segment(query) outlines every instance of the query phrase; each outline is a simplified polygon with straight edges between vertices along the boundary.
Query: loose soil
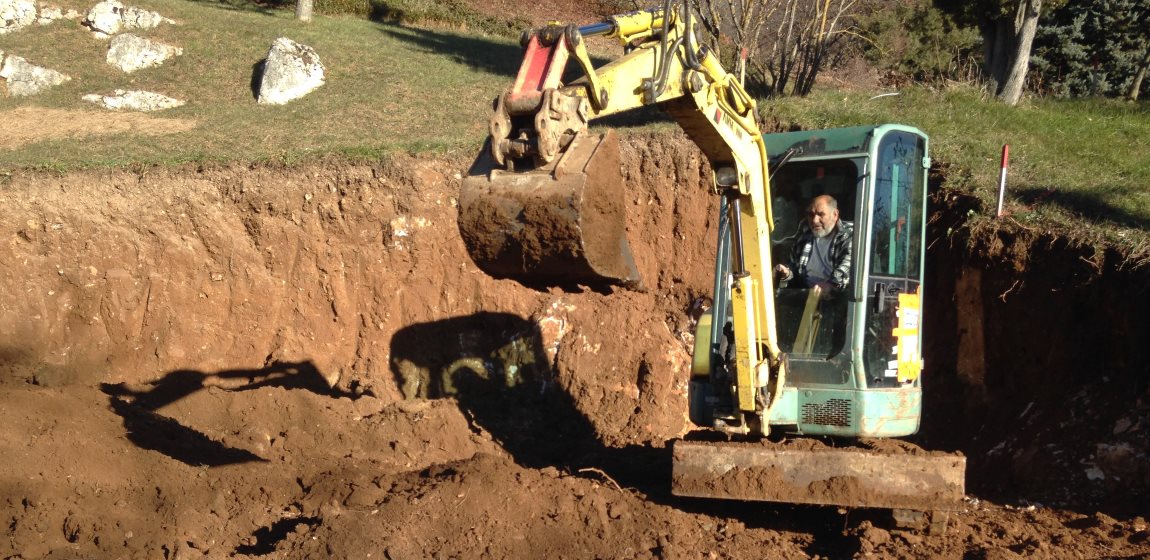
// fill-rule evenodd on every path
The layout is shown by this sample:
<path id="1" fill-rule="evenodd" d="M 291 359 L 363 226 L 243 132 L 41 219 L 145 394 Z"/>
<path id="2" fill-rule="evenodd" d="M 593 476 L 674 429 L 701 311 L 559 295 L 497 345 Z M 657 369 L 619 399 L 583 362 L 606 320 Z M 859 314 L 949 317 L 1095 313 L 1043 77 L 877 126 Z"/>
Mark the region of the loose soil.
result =
<path id="1" fill-rule="evenodd" d="M 539 290 L 484 275 L 468 258 L 456 225 L 459 186 L 474 153 L 428 159 L 403 156 L 373 165 L 328 161 L 295 167 L 233 165 L 51 174 L 14 171 L 0 188 L 0 286 L 8 296 L 0 302 L 0 558 L 750 558 L 1150 558 L 1148 431 L 1146 273 L 1123 268 L 1120 258 L 1061 245 L 1038 234 L 973 232 L 963 228 L 964 200 L 936 194 L 928 268 L 926 413 L 916 446 L 935 452 L 964 452 L 968 458 L 967 497 L 943 536 L 896 528 L 883 511 L 677 498 L 670 495 L 670 441 L 688 433 L 686 396 L 693 301 L 710 291 L 716 213 L 699 153 L 682 134 L 626 137 L 622 144 L 629 237 L 647 291 Z"/>

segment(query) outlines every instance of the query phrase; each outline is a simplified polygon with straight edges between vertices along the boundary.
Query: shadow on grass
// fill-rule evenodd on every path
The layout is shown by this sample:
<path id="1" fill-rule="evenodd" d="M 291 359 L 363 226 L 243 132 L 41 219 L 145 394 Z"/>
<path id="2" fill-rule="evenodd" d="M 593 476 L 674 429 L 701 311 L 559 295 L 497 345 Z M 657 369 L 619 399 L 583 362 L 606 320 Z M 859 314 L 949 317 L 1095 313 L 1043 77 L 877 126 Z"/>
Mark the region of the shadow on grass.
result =
<path id="1" fill-rule="evenodd" d="M 510 87 L 523 60 L 523 50 L 516 44 L 508 44 L 477 36 L 469 36 L 383 23 L 380 27 L 380 31 L 396 39 L 451 59 L 458 63 L 480 71 L 508 77 L 506 87 Z M 674 120 L 657 106 L 644 106 L 606 117 L 591 120 L 593 125 L 617 128 L 638 127 L 655 123 L 670 123 Z M 569 83 L 583 76 L 582 71 L 572 59 L 567 65 L 562 82 Z M 591 57 L 592 64 L 598 69 L 612 60 L 599 57 Z M 492 99 L 501 94 L 501 90 L 491 92 Z"/>
<path id="2" fill-rule="evenodd" d="M 125 384 L 101 383 L 101 389 L 109 398 L 110 408 L 123 419 L 128 439 L 141 448 L 156 451 L 183 463 L 194 466 L 218 466 L 250 462 L 267 462 L 265 459 L 246 450 L 230 447 L 155 411 L 210 386 L 216 386 L 231 391 L 245 391 L 268 387 L 306 390 L 332 397 L 353 396 L 331 388 L 312 362 L 294 363 L 276 363 L 264 368 L 225 370 L 214 373 L 208 373 L 192 370 L 175 370 L 141 388 L 131 387 Z"/>
<path id="3" fill-rule="evenodd" d="M 512 78 L 517 74 L 523 55 L 520 47 L 516 44 L 505 43 L 477 36 L 469 36 L 423 29 L 418 29 L 394 24 L 380 23 L 380 31 L 396 39 L 424 49 L 428 52 L 447 57 L 456 62 L 476 70 Z"/>
<path id="4" fill-rule="evenodd" d="M 250 89 L 253 99 L 258 100 L 264 74 L 266 69 L 267 59 L 265 58 L 252 65 L 252 74 L 250 82 Z"/>
<path id="5" fill-rule="evenodd" d="M 1108 223 L 1127 228 L 1150 230 L 1150 215 L 1144 212 L 1136 212 L 1128 208 L 1132 199 L 1129 186 L 1102 186 L 1093 188 L 1088 191 L 1067 191 L 1046 187 L 1023 188 L 1011 191 L 1012 195 L 1028 209 L 1036 209 L 1042 206 L 1052 206 L 1072 216 L 1082 216 L 1103 223 Z M 1126 201 L 1125 205 L 1117 204 L 1116 200 Z M 1139 205 L 1139 210 L 1146 207 Z"/>
<path id="6" fill-rule="evenodd" d="M 295 2 L 284 0 L 263 0 L 259 1 L 245 0 L 192 0 L 193 2 L 217 8 L 234 11 L 254 13 L 270 15 L 287 11 L 294 10 Z"/>
<path id="7" fill-rule="evenodd" d="M 517 74 L 525 53 L 518 43 L 509 43 L 481 36 L 471 36 L 447 32 L 409 27 L 396 23 L 380 22 L 380 31 L 396 39 L 424 49 L 429 52 L 449 57 L 460 64 L 490 73 L 514 78 Z M 568 62 L 562 79 L 563 83 L 569 83 L 582 76 L 582 71 L 572 56 Z M 592 56 L 591 63 L 595 68 L 599 68 L 612 61 L 611 58 Z"/>

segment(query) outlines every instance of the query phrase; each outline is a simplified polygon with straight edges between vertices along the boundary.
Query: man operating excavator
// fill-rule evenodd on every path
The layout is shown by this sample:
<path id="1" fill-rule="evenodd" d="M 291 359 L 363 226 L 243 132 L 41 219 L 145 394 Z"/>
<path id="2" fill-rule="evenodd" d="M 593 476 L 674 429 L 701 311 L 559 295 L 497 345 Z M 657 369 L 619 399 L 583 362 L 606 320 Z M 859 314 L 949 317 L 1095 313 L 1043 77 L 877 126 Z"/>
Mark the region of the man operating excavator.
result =
<path id="1" fill-rule="evenodd" d="M 839 219 L 838 203 L 832 196 L 823 194 L 815 197 L 807 208 L 805 227 L 801 227 L 791 251 L 789 265 L 780 263 L 775 266 L 775 271 L 782 282 L 788 282 L 798 276 L 807 288 L 819 287 L 825 297 L 846 289 L 850 278 L 851 258 L 851 245 L 853 234 L 853 223 Z"/>

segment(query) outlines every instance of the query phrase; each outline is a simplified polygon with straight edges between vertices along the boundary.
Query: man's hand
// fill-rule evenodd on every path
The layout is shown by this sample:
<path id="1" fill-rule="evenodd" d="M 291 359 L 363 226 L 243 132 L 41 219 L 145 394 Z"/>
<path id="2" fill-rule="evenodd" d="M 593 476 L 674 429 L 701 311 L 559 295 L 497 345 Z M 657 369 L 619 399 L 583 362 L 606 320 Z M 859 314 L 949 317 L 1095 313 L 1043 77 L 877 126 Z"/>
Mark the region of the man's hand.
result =
<path id="1" fill-rule="evenodd" d="M 784 277 L 790 277 L 791 273 L 790 269 L 786 266 L 782 264 L 776 264 L 774 270 L 777 276 Z"/>
<path id="2" fill-rule="evenodd" d="M 828 281 L 819 281 L 814 283 L 820 290 L 820 299 L 826 300 L 830 298 L 832 293 L 833 285 Z"/>

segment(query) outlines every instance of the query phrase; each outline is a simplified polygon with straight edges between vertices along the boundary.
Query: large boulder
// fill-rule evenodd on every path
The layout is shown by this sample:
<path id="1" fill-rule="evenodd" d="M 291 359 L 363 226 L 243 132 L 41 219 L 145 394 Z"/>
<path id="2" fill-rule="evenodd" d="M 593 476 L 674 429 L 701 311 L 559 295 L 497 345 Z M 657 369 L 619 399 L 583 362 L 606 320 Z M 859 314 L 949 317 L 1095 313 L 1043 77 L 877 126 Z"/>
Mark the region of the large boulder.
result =
<path id="1" fill-rule="evenodd" d="M 92 7 L 88 12 L 83 23 L 97 36 L 101 38 L 107 38 L 123 31 L 151 29 L 165 23 L 172 24 L 176 22 L 157 13 L 130 6 L 126 6 L 117 0 L 105 0 Z"/>
<path id="2" fill-rule="evenodd" d="M 37 17 L 37 9 L 34 0 L 0 0 L 0 34 L 5 34 L 22 28 L 35 22 Z"/>
<path id="3" fill-rule="evenodd" d="M 308 46 L 297 43 L 287 38 L 282 37 L 275 40 L 264 62 L 257 103 L 262 104 L 282 105 L 306 95 L 325 83 L 325 70 L 315 50 Z"/>
<path id="4" fill-rule="evenodd" d="M 89 94 L 82 97 L 84 101 L 95 103 L 109 109 L 148 112 L 166 109 L 184 105 L 185 101 L 179 100 L 152 92 L 136 90 L 126 90 L 116 89 L 112 95 Z"/>
<path id="5" fill-rule="evenodd" d="M 111 40 L 106 58 L 107 63 L 129 73 L 145 68 L 159 66 L 171 58 L 182 54 L 184 49 L 130 34 L 120 34 Z"/>
<path id="6" fill-rule="evenodd" d="M 0 78 L 6 80 L 8 95 L 13 96 L 28 96 L 37 94 L 45 90 L 70 80 L 70 77 L 57 71 L 33 65 L 27 62 L 24 58 L 10 54 L 6 56 L 0 51 Z"/>

